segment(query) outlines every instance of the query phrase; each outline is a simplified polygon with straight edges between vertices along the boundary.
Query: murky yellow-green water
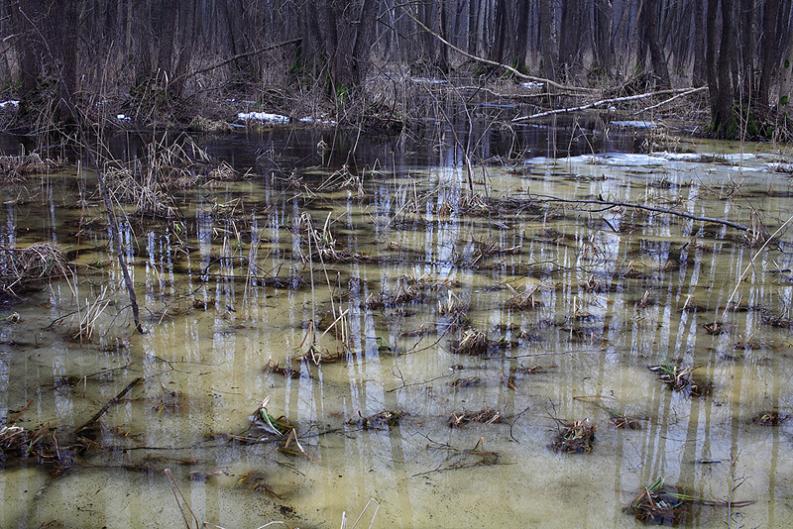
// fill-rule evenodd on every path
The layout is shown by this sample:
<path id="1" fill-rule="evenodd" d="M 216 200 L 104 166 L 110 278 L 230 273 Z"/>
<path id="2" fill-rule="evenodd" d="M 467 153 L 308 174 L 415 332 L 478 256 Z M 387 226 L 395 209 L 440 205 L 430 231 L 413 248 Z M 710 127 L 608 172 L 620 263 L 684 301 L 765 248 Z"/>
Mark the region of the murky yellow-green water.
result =
<path id="1" fill-rule="evenodd" d="M 793 523 L 793 420 L 772 428 L 752 422 L 762 412 L 793 413 L 793 336 L 789 327 L 769 324 L 791 319 L 793 250 L 790 234 L 758 257 L 733 300 L 741 310 L 722 311 L 755 251 L 735 229 L 633 210 L 592 206 L 586 214 L 554 204 L 545 209 L 463 212 L 467 174 L 440 155 L 438 163 L 385 162 L 363 176 L 362 190 L 318 189 L 331 170 L 298 169 L 311 193 L 274 175 L 192 191 L 182 196 L 183 225 L 134 220 L 125 235 L 147 334 L 135 334 L 91 176 L 72 173 L 34 180 L 18 202 L 8 189 L 2 217 L 4 243 L 21 247 L 38 240 L 55 240 L 69 251 L 77 272 L 79 306 L 93 302 L 106 285 L 109 305 L 96 322 L 89 344 L 71 339 L 77 322 L 75 297 L 65 282 L 55 282 L 0 313 L 0 418 L 30 429 L 45 423 L 67 430 L 82 424 L 137 376 L 144 380 L 102 418 L 98 444 L 57 470 L 30 459 L 0 469 L 0 528 L 128 529 L 185 526 L 164 470 L 168 467 L 198 520 L 228 529 L 253 529 L 278 520 L 290 527 L 332 527 L 346 524 L 370 527 L 461 527 L 628 528 L 642 525 L 622 509 L 656 477 L 713 502 L 753 500 L 749 507 L 695 506 L 685 527 L 790 527 Z M 773 232 L 793 211 L 793 179 L 771 168 L 780 155 L 760 152 L 704 162 L 692 156 L 609 154 L 554 159 L 530 157 L 520 172 L 495 166 L 476 168 L 477 193 L 517 198 L 531 194 L 645 203 L 750 224 L 754 208 Z M 554 435 L 552 418 L 590 419 L 598 426 L 593 451 L 587 454 L 556 454 L 549 447 Z M 460 333 L 443 313 L 450 297 L 469 307 L 469 323 L 492 341 L 488 355 L 468 356 L 452 352 Z M 251 417 L 265 398 L 269 412 L 294 422 L 305 456 L 278 450 L 285 441 L 263 431 L 247 431 Z M 712 385 L 710 394 L 696 398 L 668 389 L 647 366 L 678 362 Z M 501 423 L 448 427 L 451 413 L 487 408 L 501 412 Z M 292 361 L 307 352 L 313 327 L 318 351 L 343 354 L 338 362 Z M 336 244 L 319 259 L 307 219 L 320 233 L 327 222 Z M 404 413 L 397 424 L 363 427 L 360 418 L 386 410 Z M 509 309 L 513 290 L 535 289 L 533 309 Z M 641 418 L 641 430 L 617 429 L 609 420 L 613 414 Z M 703 325 L 723 320 L 727 333 L 710 335 Z M 292 378 L 268 367 L 294 365 Z M 735 151 L 735 146 L 704 145 L 700 149 Z M 294 166 L 313 166 L 320 160 L 309 157 Z M 411 301 L 394 300 L 409 289 Z M 407 287 L 405 277 L 425 282 Z M 16 311 L 21 322 L 4 319 Z"/>

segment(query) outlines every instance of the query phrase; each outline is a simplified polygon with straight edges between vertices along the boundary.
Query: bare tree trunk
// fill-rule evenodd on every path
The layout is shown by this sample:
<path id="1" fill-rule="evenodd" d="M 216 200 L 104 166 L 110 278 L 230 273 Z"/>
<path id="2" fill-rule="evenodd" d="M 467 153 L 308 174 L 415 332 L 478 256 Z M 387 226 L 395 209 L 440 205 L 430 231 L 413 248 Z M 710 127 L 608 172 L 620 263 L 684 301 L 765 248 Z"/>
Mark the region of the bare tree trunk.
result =
<path id="1" fill-rule="evenodd" d="M 737 130 L 733 108 L 733 89 L 731 75 L 732 64 L 736 56 L 735 47 L 732 36 L 733 12 L 734 7 L 733 0 L 721 0 L 721 38 L 717 40 L 716 28 L 716 10 L 719 0 L 708 0 L 708 73 L 710 90 L 712 131 L 716 136 L 722 138 L 735 137 Z M 720 40 L 717 53 L 717 41 Z"/>
<path id="2" fill-rule="evenodd" d="M 515 68 L 524 73 L 528 73 L 528 67 L 526 61 L 528 51 L 530 19 L 530 1 L 519 2 L 517 13 L 517 39 L 515 51 Z"/>
<path id="3" fill-rule="evenodd" d="M 750 100 L 755 94 L 754 71 L 754 49 L 756 44 L 754 26 L 755 0 L 739 0 L 740 14 L 738 20 L 740 25 L 742 66 L 741 86 L 743 93 L 743 99 Z"/>
<path id="4" fill-rule="evenodd" d="M 692 82 L 693 86 L 701 86 L 707 82 L 706 44 L 707 32 L 705 17 L 705 10 L 706 0 L 696 0 L 693 2 L 694 10 L 694 60 Z"/>
<path id="5" fill-rule="evenodd" d="M 777 38 L 776 21 L 779 5 L 779 0 L 765 0 L 763 10 L 761 44 L 761 64 L 759 84 L 757 93 L 758 97 L 758 104 L 763 108 L 767 108 L 769 103 L 769 96 L 772 73 L 775 61 L 775 47 Z"/>
<path id="6" fill-rule="evenodd" d="M 669 88 L 671 85 L 667 62 L 661 45 L 659 41 L 657 25 L 658 11 L 658 0 L 644 0 L 642 5 L 640 18 L 646 41 L 649 49 L 653 70 L 657 83 L 660 88 Z"/>
<path id="7" fill-rule="evenodd" d="M 468 18 L 469 22 L 468 35 L 468 52 L 474 55 L 478 55 L 479 15 L 479 4 L 478 0 L 469 0 L 469 11 Z"/>
<path id="8" fill-rule="evenodd" d="M 595 55 L 598 67 L 606 74 L 610 71 L 612 64 L 612 42 L 611 38 L 613 11 L 612 0 L 594 0 L 595 20 Z"/>
<path id="9" fill-rule="evenodd" d="M 496 15 L 495 32 L 496 38 L 494 44 L 494 50 L 491 58 L 497 62 L 503 64 L 505 61 L 506 49 L 506 36 L 508 32 L 507 20 L 508 12 L 508 8 L 506 0 L 498 0 L 496 8 Z"/>
<path id="10" fill-rule="evenodd" d="M 440 29 L 439 34 L 448 41 L 455 40 L 449 38 L 448 29 L 448 0 L 440 0 Z M 441 46 L 439 50 L 437 65 L 438 69 L 443 73 L 447 73 L 450 69 L 449 60 L 449 48 L 446 46 Z M 371 5 L 375 3 L 370 0 Z"/>
<path id="11" fill-rule="evenodd" d="M 556 26 L 553 7 L 552 0 L 539 0 L 539 33 L 541 53 L 541 66 L 543 77 L 553 80 L 558 78 L 557 74 L 558 60 L 555 54 L 557 49 L 556 34 Z"/>

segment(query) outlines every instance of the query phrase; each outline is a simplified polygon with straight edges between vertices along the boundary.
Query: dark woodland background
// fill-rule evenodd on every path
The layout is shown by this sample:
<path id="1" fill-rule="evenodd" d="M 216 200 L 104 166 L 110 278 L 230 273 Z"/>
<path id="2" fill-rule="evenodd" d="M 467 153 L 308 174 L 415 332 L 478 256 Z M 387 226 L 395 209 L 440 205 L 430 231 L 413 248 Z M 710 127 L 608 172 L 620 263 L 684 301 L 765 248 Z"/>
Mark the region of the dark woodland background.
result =
<path id="1" fill-rule="evenodd" d="M 550 92 L 564 93 L 564 86 L 612 88 L 622 95 L 672 87 L 708 86 L 712 134 L 723 137 L 736 136 L 739 123 L 757 133 L 787 106 L 790 77 L 792 0 L 446 0 L 424 1 L 375 0 L 4 0 L 0 9 L 0 94 L 21 99 L 21 116 L 48 108 L 50 119 L 69 120 L 72 108 L 100 97 L 120 99 L 129 107 L 165 107 L 181 100 L 183 108 L 196 108 L 204 98 L 285 91 L 343 104 L 381 92 L 400 75 L 492 77 L 510 74 L 497 63 L 557 84 L 545 84 Z"/>

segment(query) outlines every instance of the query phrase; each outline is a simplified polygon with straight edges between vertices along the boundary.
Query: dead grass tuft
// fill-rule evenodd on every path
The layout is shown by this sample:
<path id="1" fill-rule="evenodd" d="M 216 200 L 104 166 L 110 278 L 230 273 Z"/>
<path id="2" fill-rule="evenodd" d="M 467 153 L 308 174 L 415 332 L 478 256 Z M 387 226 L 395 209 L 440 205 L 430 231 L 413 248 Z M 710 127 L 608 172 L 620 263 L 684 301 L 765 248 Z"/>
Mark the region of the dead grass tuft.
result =
<path id="1" fill-rule="evenodd" d="M 677 365 L 668 363 L 648 367 L 652 372 L 656 373 L 660 381 L 667 385 L 671 390 L 684 393 L 692 397 L 698 397 L 707 395 L 711 393 L 712 389 L 709 383 L 697 379 L 691 366 L 683 368 Z"/>
<path id="2" fill-rule="evenodd" d="M 8 155 L 0 156 L 0 182 L 7 184 L 11 184 L 22 183 L 30 175 L 47 173 L 61 166 L 62 162 L 54 160 L 42 158 L 39 154 L 34 153 L 25 155 Z"/>
<path id="3" fill-rule="evenodd" d="M 13 295 L 20 290 L 34 286 L 36 283 L 56 277 L 69 277 L 69 272 L 67 262 L 62 252 L 58 246 L 52 243 L 37 243 L 25 248 L 14 248 L 0 247 L 0 294 Z"/>
<path id="4" fill-rule="evenodd" d="M 572 453 L 591 453 L 595 439 L 596 426 L 589 419 L 570 421 L 557 418 L 553 418 L 556 424 L 556 432 L 551 447 L 555 452 Z"/>
<path id="5" fill-rule="evenodd" d="M 755 424 L 765 426 L 778 426 L 790 419 L 790 416 L 786 414 L 782 414 L 777 410 L 772 410 L 763 412 L 754 417 L 751 421 Z"/>
<path id="6" fill-rule="evenodd" d="M 476 411 L 465 411 L 452 413 L 447 422 L 450 428 L 459 428 L 471 423 L 494 424 L 503 422 L 504 417 L 502 413 L 492 408 L 487 408 Z"/>
<path id="7" fill-rule="evenodd" d="M 474 356 L 481 356 L 487 354 L 489 347 L 489 343 L 486 335 L 478 330 L 468 328 L 464 331 L 462 337 L 459 341 L 452 341 L 450 344 L 451 352 L 455 354 Z"/>

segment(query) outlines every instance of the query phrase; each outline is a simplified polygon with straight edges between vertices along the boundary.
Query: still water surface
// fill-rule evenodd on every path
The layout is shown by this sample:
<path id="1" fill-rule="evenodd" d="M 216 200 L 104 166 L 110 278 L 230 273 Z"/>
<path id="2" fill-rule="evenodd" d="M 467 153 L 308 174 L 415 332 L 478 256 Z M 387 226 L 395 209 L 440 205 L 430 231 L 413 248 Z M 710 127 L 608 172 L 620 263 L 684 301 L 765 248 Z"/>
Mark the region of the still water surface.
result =
<path id="1" fill-rule="evenodd" d="M 179 195 L 182 224 L 129 217 L 125 239 L 147 334 L 135 334 L 91 174 L 69 171 L 32 180 L 25 195 L 4 189 L 2 243 L 22 247 L 39 240 L 57 241 L 67 251 L 78 276 L 77 299 L 83 308 L 108 287 L 109 306 L 98 319 L 89 344 L 73 340 L 75 298 L 65 282 L 55 282 L 0 313 L 0 418 L 31 429 L 44 423 L 66 429 L 78 427 L 138 376 L 144 380 L 103 417 L 96 446 L 59 471 L 30 461 L 0 470 L 0 528 L 130 529 L 185 526 L 163 469 L 168 469 L 198 519 L 228 529 L 253 529 L 275 520 L 291 527 L 339 527 L 345 512 L 349 528 L 368 504 L 359 526 L 396 527 L 634 528 L 642 525 L 622 509 L 656 477 L 710 501 L 754 500 L 741 509 L 695 505 L 685 527 L 790 527 L 793 523 L 793 420 L 771 428 L 752 421 L 765 411 L 793 412 L 793 338 L 789 327 L 769 324 L 789 317 L 793 294 L 793 248 L 790 235 L 758 257 L 734 299 L 737 309 L 722 313 L 735 285 L 756 250 L 731 228 L 627 209 L 594 207 L 585 214 L 556 203 L 543 208 L 485 207 L 466 200 L 468 179 L 459 155 L 446 138 L 426 140 L 337 137 L 316 131 L 279 130 L 265 134 L 201 139 L 210 154 L 259 174 L 250 180 L 191 190 Z M 477 165 L 472 179 L 480 196 L 519 198 L 532 194 L 646 203 L 750 224 L 754 208 L 773 232 L 793 211 L 793 179 L 772 169 L 785 156 L 768 148 L 710 143 L 691 146 L 695 151 L 729 153 L 718 157 L 636 153 L 631 136 L 571 143 L 569 131 L 557 138 L 541 128 L 519 137 L 520 163 Z M 553 417 L 590 420 L 598 427 L 592 453 L 556 454 L 549 447 L 555 434 Z M 678 362 L 713 387 L 707 396 L 694 397 L 668 389 L 647 366 Z M 267 410 L 294 423 L 304 453 L 263 429 L 247 429 L 261 401 L 269 398 Z M 489 346 L 485 355 L 456 355 L 455 344 L 467 326 L 486 334 Z M 501 421 L 449 428 L 451 413 L 497 409 Z M 515 138 L 496 137 L 477 146 L 480 157 L 516 155 Z M 348 175 L 329 176 L 346 161 L 361 181 L 338 186 Z M 612 416 L 635 416 L 642 429 L 617 429 Z M 516 308 L 508 302 L 515 294 L 533 291 L 533 306 Z M 702 326 L 723 320 L 726 333 L 711 335 Z M 396 420 L 361 420 L 385 410 L 401 416 Z M 468 308 L 459 326 L 448 305 Z M 311 362 L 311 340 L 326 362 Z M 332 152 L 314 148 L 321 136 Z M 18 311 L 20 323 L 4 319 Z"/>

